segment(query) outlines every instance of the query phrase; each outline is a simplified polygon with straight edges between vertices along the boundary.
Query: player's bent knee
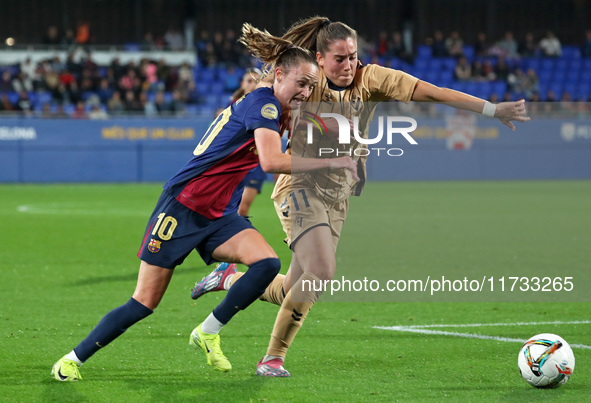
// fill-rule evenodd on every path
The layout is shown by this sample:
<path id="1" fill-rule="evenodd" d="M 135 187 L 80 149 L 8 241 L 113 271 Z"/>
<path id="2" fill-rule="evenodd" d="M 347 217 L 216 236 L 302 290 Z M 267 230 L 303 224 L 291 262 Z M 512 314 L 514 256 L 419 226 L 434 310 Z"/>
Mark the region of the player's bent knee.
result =
<path id="1" fill-rule="evenodd" d="M 270 284 L 279 272 L 281 267 L 280 259 L 274 257 L 260 260 L 254 263 L 249 267 L 248 271 L 253 278 L 254 276 L 257 280 L 256 283 L 260 285 L 261 289 L 261 294 L 265 291 L 266 287 Z"/>

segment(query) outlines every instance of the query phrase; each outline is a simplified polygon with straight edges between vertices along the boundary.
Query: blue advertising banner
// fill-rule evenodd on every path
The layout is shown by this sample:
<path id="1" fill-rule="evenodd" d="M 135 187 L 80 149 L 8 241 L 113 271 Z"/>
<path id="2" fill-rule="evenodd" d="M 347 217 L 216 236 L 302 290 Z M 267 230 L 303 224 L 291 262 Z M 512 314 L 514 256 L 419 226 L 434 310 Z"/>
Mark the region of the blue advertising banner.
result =
<path id="1" fill-rule="evenodd" d="M 411 133 L 418 145 L 411 145 L 401 136 L 394 136 L 390 145 L 385 140 L 367 146 L 368 160 L 368 180 L 383 181 L 400 180 L 586 179 L 591 178 L 591 119 L 537 119 L 518 125 L 515 133 L 496 120 L 467 115 L 452 115 L 442 118 L 417 118 L 417 129 Z M 192 155 L 192 151 L 211 122 L 205 119 L 160 119 L 60 120 L 5 118 L 0 120 L 0 182 L 166 182 Z M 372 127 L 380 122 L 374 117 Z"/>

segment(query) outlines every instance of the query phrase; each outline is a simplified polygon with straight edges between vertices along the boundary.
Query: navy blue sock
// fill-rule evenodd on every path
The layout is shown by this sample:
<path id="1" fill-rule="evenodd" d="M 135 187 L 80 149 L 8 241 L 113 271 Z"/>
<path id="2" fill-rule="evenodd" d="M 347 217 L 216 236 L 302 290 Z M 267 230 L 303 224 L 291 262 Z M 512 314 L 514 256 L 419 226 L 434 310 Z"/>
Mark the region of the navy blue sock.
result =
<path id="1" fill-rule="evenodd" d="M 223 301 L 213 310 L 213 314 L 221 323 L 226 324 L 238 311 L 246 308 L 262 295 L 267 287 L 279 272 L 281 265 L 279 258 L 268 258 L 259 261 L 251 265 L 245 274 L 233 284 Z"/>
<path id="2" fill-rule="evenodd" d="M 96 353 L 100 348 L 104 347 L 123 333 L 131 326 L 137 322 L 153 313 L 153 311 L 132 298 L 128 302 L 114 309 L 105 315 L 93 330 L 89 334 L 74 350 L 78 358 L 83 362 Z"/>

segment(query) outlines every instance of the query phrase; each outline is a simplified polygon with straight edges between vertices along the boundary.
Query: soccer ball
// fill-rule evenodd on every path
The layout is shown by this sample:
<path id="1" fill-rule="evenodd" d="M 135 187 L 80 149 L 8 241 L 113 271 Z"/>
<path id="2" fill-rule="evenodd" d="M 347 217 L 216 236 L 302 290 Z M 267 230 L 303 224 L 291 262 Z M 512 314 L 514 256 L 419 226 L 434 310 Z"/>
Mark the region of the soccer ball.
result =
<path id="1" fill-rule="evenodd" d="M 575 366 L 575 357 L 568 343 L 562 338 L 556 334 L 543 333 L 532 337 L 524 343 L 519 353 L 518 362 L 518 366 L 521 374 L 525 381 L 537 388 L 556 388 L 566 383 L 572 374 Z"/>

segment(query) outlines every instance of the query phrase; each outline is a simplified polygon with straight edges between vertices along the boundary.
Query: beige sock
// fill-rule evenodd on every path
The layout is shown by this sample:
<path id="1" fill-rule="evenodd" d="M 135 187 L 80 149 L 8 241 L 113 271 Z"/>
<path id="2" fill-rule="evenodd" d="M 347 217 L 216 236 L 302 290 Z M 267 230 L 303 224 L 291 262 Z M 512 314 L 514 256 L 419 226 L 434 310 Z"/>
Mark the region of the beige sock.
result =
<path id="1" fill-rule="evenodd" d="M 295 337 L 312 306 L 321 294 L 321 291 L 314 291 L 314 288 L 320 289 L 321 280 L 313 274 L 309 273 L 304 273 L 287 294 L 282 304 L 276 319 L 266 355 L 270 355 L 285 358 L 288 349 Z M 313 286 L 301 288 L 303 284 Z"/>
<path id="2" fill-rule="evenodd" d="M 262 301 L 270 302 L 277 305 L 281 305 L 285 297 L 283 286 L 283 282 L 286 275 L 278 274 L 271 283 L 266 289 L 263 295 L 258 298 Z M 230 287 L 242 276 L 245 274 L 241 272 L 237 272 L 233 277 L 231 281 Z"/>

